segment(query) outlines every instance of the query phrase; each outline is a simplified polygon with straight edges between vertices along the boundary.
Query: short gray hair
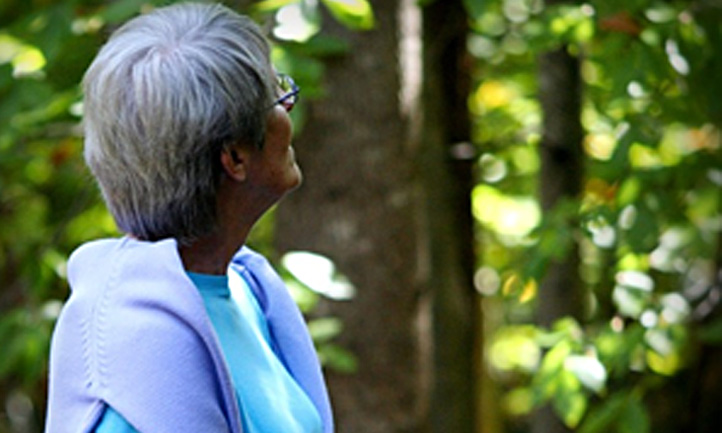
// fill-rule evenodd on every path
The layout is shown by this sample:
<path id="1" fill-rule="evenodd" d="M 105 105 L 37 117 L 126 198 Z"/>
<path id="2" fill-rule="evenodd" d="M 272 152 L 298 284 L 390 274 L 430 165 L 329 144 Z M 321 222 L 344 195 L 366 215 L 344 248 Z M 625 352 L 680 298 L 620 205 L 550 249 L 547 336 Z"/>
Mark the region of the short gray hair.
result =
<path id="1" fill-rule="evenodd" d="M 83 81 L 84 99 L 85 160 L 98 181 L 106 203 L 121 230 L 144 240 L 155 240 L 172 237 L 186 244 L 210 232 L 217 226 L 216 195 L 221 176 L 220 151 L 230 143 L 239 143 L 261 147 L 264 141 L 266 108 L 272 105 L 274 75 L 269 56 L 269 44 L 258 27 L 251 20 L 217 4 L 185 3 L 162 8 L 135 18 L 118 29 L 101 50 L 87 71 Z"/>

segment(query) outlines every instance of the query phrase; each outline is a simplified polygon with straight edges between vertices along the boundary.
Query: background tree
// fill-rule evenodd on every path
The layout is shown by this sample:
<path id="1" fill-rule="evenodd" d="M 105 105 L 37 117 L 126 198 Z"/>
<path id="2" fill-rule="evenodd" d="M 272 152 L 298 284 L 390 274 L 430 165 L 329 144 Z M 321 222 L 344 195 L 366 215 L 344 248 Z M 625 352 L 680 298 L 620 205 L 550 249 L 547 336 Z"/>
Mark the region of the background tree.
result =
<path id="1" fill-rule="evenodd" d="M 542 118 L 541 132 L 542 136 L 539 143 L 540 169 L 538 189 L 541 209 L 545 215 L 555 215 L 548 219 L 550 224 L 542 230 L 555 230 L 553 250 L 539 278 L 539 287 L 536 317 L 536 323 L 546 328 L 561 317 L 568 316 L 583 319 L 584 303 L 584 291 L 579 273 L 579 253 L 574 236 L 574 230 L 566 229 L 577 224 L 575 212 L 570 214 L 569 204 L 579 199 L 584 176 L 582 144 L 584 133 L 581 121 L 582 92 L 580 52 L 571 53 L 569 44 L 562 42 L 560 46 L 552 47 L 538 55 L 539 102 Z M 532 423 L 532 431 L 536 433 L 564 432 L 569 431 L 549 407 L 537 411 Z M 546 0 L 545 6 L 565 3 L 561 1 Z M 568 232 L 568 236 L 558 236 L 558 229 Z"/>
<path id="2" fill-rule="evenodd" d="M 475 211 L 486 230 L 482 289 L 493 295 L 484 302 L 504 307 L 504 316 L 496 319 L 497 331 L 490 348 L 491 365 L 512 388 L 504 400 L 508 413 L 525 414 L 549 401 L 566 428 L 583 431 L 694 431 L 687 412 L 671 410 L 696 391 L 678 389 L 697 363 L 696 351 L 707 346 L 715 328 L 705 324 L 716 305 L 708 299 L 717 292 L 713 270 L 720 229 L 707 224 L 720 216 L 719 185 L 714 164 L 719 164 L 718 107 L 700 92 L 702 73 L 718 63 L 713 58 L 719 49 L 719 25 L 710 26 L 707 19 L 718 19 L 719 9 L 707 2 L 590 2 L 582 4 L 554 4 L 508 0 L 489 3 L 475 18 L 478 31 L 471 37 L 470 50 L 481 59 L 482 83 L 472 100 L 472 110 L 480 116 L 485 152 L 480 161 L 487 169 L 484 183 L 475 189 Z M 529 148 L 545 153 L 547 103 L 534 97 L 545 85 L 529 75 L 539 54 L 564 43 L 568 52 L 579 58 L 583 96 L 579 118 L 583 127 L 584 176 L 579 178 L 579 196 L 560 209 L 527 219 L 534 231 L 511 230 L 502 223 L 524 207 L 530 194 L 529 180 L 536 170 L 525 170 L 520 161 L 545 164 L 544 157 L 530 158 Z M 543 305 L 544 265 L 565 251 L 579 250 L 580 267 L 565 278 L 564 283 L 580 278 L 586 292 L 583 314 L 553 318 L 548 327 L 532 327 L 534 298 Z M 492 201 L 508 208 L 496 215 L 487 211 Z M 524 418 L 511 417 L 510 425 L 529 425 Z"/>
<path id="3" fill-rule="evenodd" d="M 566 429 L 588 433 L 601 431 L 716 432 L 716 410 L 722 375 L 720 297 L 722 188 L 721 93 L 722 7 L 710 0 L 615 0 L 545 4 L 538 0 L 462 0 L 469 18 L 462 19 L 457 1 L 416 1 L 270 0 L 254 3 L 249 10 L 280 43 L 272 53 L 278 69 L 290 72 L 302 83 L 304 104 L 294 111 L 299 157 L 306 170 L 306 185 L 279 208 L 277 243 L 284 250 L 305 248 L 331 256 L 357 288 L 355 299 L 342 281 L 341 300 L 321 300 L 290 277 L 299 271 L 286 254 L 277 264 L 288 266 L 289 285 L 308 314 L 319 352 L 331 373 L 333 397 L 339 412 L 340 431 L 470 431 L 476 399 L 482 407 L 478 432 L 531 432 L 537 408 L 548 406 Z M 109 30 L 155 2 L 138 0 L 7 1 L 0 3 L 0 402 L 0 432 L 34 432 L 42 425 L 47 344 L 53 321 L 67 294 L 63 271 L 69 252 L 86 239 L 117 233 L 82 163 L 77 82 Z M 550 171 L 549 144 L 565 139 L 582 144 L 570 158 L 582 158 L 582 166 L 562 164 Z M 583 309 L 564 303 L 551 314 L 546 292 L 566 293 L 579 280 Z M 273 218 L 254 231 L 252 245 L 272 255 Z M 475 287 L 483 296 L 483 346 L 473 334 L 479 303 L 467 285 L 473 270 Z M 550 207 L 538 198 L 553 182 L 565 179 L 565 199 Z M 549 92 L 545 76 L 566 63 L 571 74 Z M 300 269 L 329 275 L 334 266 L 317 258 Z M 551 115 L 556 105 L 572 107 L 565 116 Z M 563 117 L 573 126 L 553 127 Z M 483 378 L 482 387 L 472 387 L 475 376 Z M 470 228 L 469 204 L 476 228 Z M 245 8 L 251 1 L 230 3 Z"/>
<path id="4" fill-rule="evenodd" d="M 359 291 L 352 302 L 326 304 L 327 311 L 341 318 L 346 328 L 339 341 L 358 357 L 358 369 L 353 375 L 330 373 L 329 379 L 341 432 L 427 431 L 429 415 L 434 421 L 434 431 L 473 431 L 474 391 L 473 383 L 475 306 L 471 282 L 473 268 L 471 219 L 467 208 L 471 164 L 454 162 L 451 145 L 468 141 L 468 116 L 465 106 L 464 68 L 466 19 L 460 4 L 438 2 L 423 12 L 412 2 L 371 2 L 377 21 L 372 31 L 358 33 L 331 24 L 323 34 L 345 41 L 348 51 L 325 61 L 326 97 L 311 103 L 307 112 L 310 121 L 296 139 L 298 156 L 306 176 L 306 184 L 278 206 L 276 241 L 280 251 L 309 250 L 329 255 Z M 407 70 L 415 65 L 424 69 Z"/>
<path id="5" fill-rule="evenodd" d="M 417 175 L 424 192 L 420 197 L 422 205 L 422 220 L 427 222 L 420 229 L 427 233 L 430 258 L 427 283 L 431 293 L 433 365 L 431 408 L 431 425 L 434 432 L 475 432 L 477 418 L 482 415 L 479 405 L 479 365 L 481 358 L 480 323 L 480 307 L 477 294 L 473 288 L 473 277 L 476 265 L 476 246 L 474 240 L 474 225 L 469 197 L 475 180 L 475 160 L 477 153 L 471 142 L 471 125 L 467 102 L 471 87 L 471 58 L 467 52 L 468 19 L 462 1 L 434 1 L 422 7 L 421 17 L 423 69 L 422 99 L 418 109 L 422 114 L 423 123 L 421 130 L 419 157 L 416 162 Z M 402 68 L 414 67 L 402 64 Z"/>
<path id="6" fill-rule="evenodd" d="M 397 101 L 400 85 L 398 70 L 398 29 L 396 21 L 399 1 L 384 1 L 373 4 L 376 18 L 374 29 L 361 33 L 348 31 L 345 27 L 332 24 L 323 33 L 344 41 L 348 48 L 345 53 L 325 60 L 325 91 L 328 97 L 309 103 L 307 115 L 311 120 L 295 140 L 297 157 L 304 171 L 305 184 L 282 202 L 277 211 L 275 242 L 279 251 L 308 250 L 330 257 L 358 290 L 352 302 L 337 302 L 326 305 L 327 311 L 341 319 L 345 327 L 339 342 L 358 358 L 358 369 L 352 374 L 329 373 L 328 377 L 339 431 L 355 432 L 418 431 L 424 424 L 421 356 L 416 325 L 423 288 L 417 274 L 421 265 L 416 259 L 419 246 L 416 232 L 419 223 L 414 184 L 411 147 L 407 145 L 405 125 Z"/>

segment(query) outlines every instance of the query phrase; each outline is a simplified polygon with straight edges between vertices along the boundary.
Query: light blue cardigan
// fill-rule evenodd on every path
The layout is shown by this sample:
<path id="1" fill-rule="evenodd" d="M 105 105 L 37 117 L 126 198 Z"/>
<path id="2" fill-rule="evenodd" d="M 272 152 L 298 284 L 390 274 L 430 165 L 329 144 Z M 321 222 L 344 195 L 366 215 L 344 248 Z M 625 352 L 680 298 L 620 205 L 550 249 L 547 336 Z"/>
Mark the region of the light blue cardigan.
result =
<path id="1" fill-rule="evenodd" d="M 81 247 L 73 253 L 68 265 L 68 274 L 72 292 L 57 322 L 51 347 L 48 412 L 45 433 L 89 433 L 98 421 L 106 404 L 116 409 L 143 433 L 219 432 L 242 433 L 239 412 L 229 371 L 199 293 L 186 274 L 177 250 L 177 243 L 171 239 L 152 243 L 123 238 L 95 241 Z M 266 317 L 276 353 L 309 397 L 321 416 L 325 433 L 333 432 L 333 421 L 328 396 L 316 355 L 302 317 L 281 279 L 262 256 L 244 247 L 234 257 L 231 265 L 248 281 Z"/>

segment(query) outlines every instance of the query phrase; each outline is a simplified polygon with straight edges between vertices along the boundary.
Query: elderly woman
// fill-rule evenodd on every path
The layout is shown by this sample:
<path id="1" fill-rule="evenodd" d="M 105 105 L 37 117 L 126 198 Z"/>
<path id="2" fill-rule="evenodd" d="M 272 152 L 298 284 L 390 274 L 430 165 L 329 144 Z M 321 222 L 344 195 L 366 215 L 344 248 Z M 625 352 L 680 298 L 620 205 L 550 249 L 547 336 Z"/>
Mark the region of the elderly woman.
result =
<path id="1" fill-rule="evenodd" d="M 84 79 L 85 158 L 120 229 L 128 234 L 124 238 L 94 241 L 75 250 L 68 264 L 71 294 L 56 325 L 51 350 L 47 432 L 239 433 L 270 432 L 331 432 L 333 428 L 330 407 L 318 360 L 301 316 L 277 274 L 261 256 L 243 246 L 251 227 L 273 204 L 302 181 L 291 144 L 292 127 L 288 114 L 297 99 L 298 89 L 289 78 L 276 73 L 270 63 L 268 43 L 253 22 L 220 5 L 184 4 L 159 9 L 130 21 L 114 33 L 90 67 Z"/>

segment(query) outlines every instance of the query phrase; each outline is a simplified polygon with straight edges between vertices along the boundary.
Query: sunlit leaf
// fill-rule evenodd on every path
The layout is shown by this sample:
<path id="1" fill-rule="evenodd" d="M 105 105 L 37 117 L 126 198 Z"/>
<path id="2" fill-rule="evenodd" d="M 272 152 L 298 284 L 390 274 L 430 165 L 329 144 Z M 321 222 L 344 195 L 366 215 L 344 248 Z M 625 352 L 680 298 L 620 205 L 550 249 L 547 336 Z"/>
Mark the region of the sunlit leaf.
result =
<path id="1" fill-rule="evenodd" d="M 637 318 L 639 317 L 647 306 L 651 298 L 649 293 L 628 286 L 618 285 L 613 289 L 612 296 L 620 314 L 628 317 Z"/>
<path id="2" fill-rule="evenodd" d="M 274 36 L 282 40 L 301 42 L 305 42 L 318 33 L 320 29 L 320 17 L 316 8 L 308 7 L 299 2 L 286 5 L 279 9 L 276 13 L 276 25 L 273 30 Z"/>
<path id="3" fill-rule="evenodd" d="M 534 389 L 537 395 L 537 402 L 541 403 L 555 397 L 561 388 L 570 388 L 572 384 L 569 380 L 575 381 L 578 386 L 579 381 L 563 369 L 564 361 L 572 352 L 572 348 L 569 340 L 562 340 L 546 353 L 542 361 L 541 366 L 534 378 Z"/>
<path id="4" fill-rule="evenodd" d="M 577 320 L 572 317 L 566 317 L 558 318 L 552 325 L 552 330 L 555 334 L 562 335 L 566 338 L 570 340 L 579 340 L 583 336 L 583 332 L 582 328 Z"/>
<path id="5" fill-rule="evenodd" d="M 335 18 L 342 23 L 352 29 L 361 30 L 368 30 L 374 27 L 374 16 L 372 8 L 368 0 L 321 0 Z"/>
<path id="6" fill-rule="evenodd" d="M 541 216 L 537 201 L 530 197 L 519 197 L 505 196 L 496 189 L 485 185 L 475 187 L 472 193 L 472 200 L 474 215 L 481 222 L 503 235 L 518 237 L 526 236 L 539 222 Z"/>
<path id="7" fill-rule="evenodd" d="M 309 312 L 319 303 L 320 295 L 313 291 L 293 277 L 284 278 L 284 282 L 293 299 L 301 311 L 305 313 Z"/>
<path id="8" fill-rule="evenodd" d="M 536 329 L 531 326 L 508 326 L 498 330 L 490 344 L 488 356 L 492 366 L 500 370 L 511 371 L 517 369 L 523 371 L 532 371 L 537 368 L 541 357 L 541 349 L 536 341 Z"/>
<path id="9" fill-rule="evenodd" d="M 522 303 L 528 302 L 535 298 L 538 290 L 538 286 L 537 282 L 533 279 L 529 279 L 524 285 L 521 293 L 519 297 L 519 302 Z"/>
<path id="10" fill-rule="evenodd" d="M 99 203 L 95 206 L 91 206 L 74 216 L 66 228 L 67 235 L 72 239 L 88 239 L 97 237 L 114 236 L 118 236 L 118 231 L 114 220 L 106 208 Z"/>
<path id="11" fill-rule="evenodd" d="M 18 78 L 32 76 L 36 76 L 45 66 L 47 62 L 45 57 L 41 50 L 34 46 L 25 43 L 18 39 L 6 34 L 0 34 L 0 64 L 10 62 L 13 68 L 13 77 Z"/>
<path id="12" fill-rule="evenodd" d="M 358 359 L 349 351 L 333 344 L 325 344 L 318 347 L 317 350 L 320 362 L 325 366 L 341 373 L 352 374 L 358 370 Z"/>
<path id="13" fill-rule="evenodd" d="M 275 11 L 281 8 L 290 4 L 299 2 L 299 0 L 265 0 L 254 3 L 253 6 L 254 10 L 261 12 L 268 12 Z"/>
<path id="14" fill-rule="evenodd" d="M 566 426 L 570 428 L 575 428 L 579 423 L 586 412 L 588 403 L 587 398 L 583 393 L 575 390 L 568 390 L 568 391 L 557 393 L 553 400 L 553 406 L 556 412 L 560 417 Z"/>
<path id="15" fill-rule="evenodd" d="M 517 388 L 508 392 L 504 397 L 503 406 L 508 413 L 516 416 L 529 414 L 534 409 L 534 400 L 533 391 L 528 388 Z"/>
<path id="16" fill-rule="evenodd" d="M 599 133 L 597 134 L 591 134 L 585 137 L 584 146 L 585 150 L 589 156 L 601 160 L 610 160 L 616 145 L 616 139 L 611 133 Z"/>
<path id="17" fill-rule="evenodd" d="M 667 376 L 672 376 L 684 365 L 680 349 L 681 341 L 676 341 L 670 333 L 660 329 L 649 329 L 645 335 L 645 339 L 651 350 L 646 350 L 646 360 L 649 367 L 657 373 Z"/>
<path id="18" fill-rule="evenodd" d="M 281 261 L 284 267 L 295 276 L 298 280 L 317 293 L 336 300 L 347 300 L 352 299 L 355 295 L 355 289 L 348 279 L 337 271 L 335 264 L 329 258 L 314 253 L 302 251 L 285 253 Z"/>
<path id="19" fill-rule="evenodd" d="M 309 333 L 316 344 L 326 343 L 339 335 L 343 329 L 343 325 L 340 319 L 329 317 L 312 320 L 308 324 Z"/>
<path id="20" fill-rule="evenodd" d="M 472 97 L 470 103 L 477 104 L 481 108 L 476 108 L 475 111 L 482 112 L 485 110 L 490 110 L 504 106 L 510 103 L 512 99 L 519 96 L 518 91 L 505 82 L 494 80 L 484 81 L 475 92 Z"/>
<path id="21" fill-rule="evenodd" d="M 574 30 L 574 39 L 579 42 L 586 42 L 590 41 L 593 37 L 595 32 L 594 22 L 590 19 L 585 19 L 580 21 Z"/>
<path id="22" fill-rule="evenodd" d="M 629 150 L 629 159 L 633 167 L 637 168 L 650 169 L 658 168 L 664 166 L 662 159 L 656 151 L 645 145 L 638 143 L 634 143 Z"/>
<path id="23" fill-rule="evenodd" d="M 665 295 L 659 300 L 662 307 L 661 317 L 666 323 L 673 324 L 681 324 L 690 316 L 691 310 L 689 302 L 679 293 L 670 293 Z"/>
<path id="24" fill-rule="evenodd" d="M 18 55 L 22 48 L 22 44 L 19 40 L 7 34 L 0 34 L 0 64 L 10 62 Z"/>
<path id="25" fill-rule="evenodd" d="M 20 78 L 18 77 L 30 76 L 37 73 L 45 67 L 46 61 L 44 56 L 41 51 L 33 47 L 25 47 L 12 59 L 12 64 L 14 68 L 14 76 Z"/>
<path id="26" fill-rule="evenodd" d="M 617 201 L 621 208 L 636 201 L 641 191 L 641 184 L 640 180 L 636 177 L 628 177 L 622 184 L 617 195 Z"/>
<path id="27" fill-rule="evenodd" d="M 584 386 L 596 392 L 601 391 L 606 384 L 607 374 L 606 369 L 602 363 L 596 357 L 587 355 L 571 355 L 564 361 L 564 366 L 567 370 L 571 371 Z"/>

